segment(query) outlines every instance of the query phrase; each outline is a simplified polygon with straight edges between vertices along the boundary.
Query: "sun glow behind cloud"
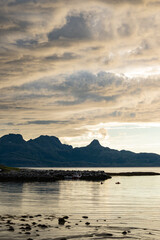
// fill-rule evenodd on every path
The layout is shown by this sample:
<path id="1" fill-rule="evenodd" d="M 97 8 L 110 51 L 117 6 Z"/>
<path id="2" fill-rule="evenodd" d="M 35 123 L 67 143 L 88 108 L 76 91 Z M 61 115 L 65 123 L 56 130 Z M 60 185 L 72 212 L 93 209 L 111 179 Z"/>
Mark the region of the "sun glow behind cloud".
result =
<path id="1" fill-rule="evenodd" d="M 101 145 L 105 147 L 115 148 L 119 150 L 124 150 L 122 149 L 130 150 L 138 152 L 143 152 L 144 146 L 146 152 L 152 152 L 154 148 L 156 152 L 160 153 L 158 150 L 160 146 L 159 134 L 160 128 L 160 124 L 159 122 L 155 123 L 126 123 L 113 122 L 109 123 L 100 123 L 96 125 L 90 125 L 79 128 L 78 130 L 82 129 L 86 132 L 80 136 L 70 137 L 62 137 L 61 140 L 64 143 L 68 143 L 74 146 L 75 147 L 79 147 L 88 145 L 89 143 L 95 139 L 99 140 Z M 151 142 L 152 135 L 152 133 L 154 137 Z M 142 140 L 143 141 L 143 145 L 141 145 Z M 136 144 L 139 143 L 141 144 Z"/>
<path id="2" fill-rule="evenodd" d="M 102 145 L 120 149 L 125 148 L 137 151 L 152 151 L 159 152 L 159 126 L 160 118 L 159 114 L 160 110 L 160 75 L 159 60 L 160 46 L 159 41 L 160 17 L 159 13 L 160 7 L 159 1 L 145 0 L 113 0 L 105 1 L 101 0 L 85 1 L 71 0 L 67 1 L 67 6 L 65 0 L 54 1 L 32 0 L 8 0 L 0 2 L 0 83 L 0 111 L 1 135 L 11 132 L 23 134 L 26 139 L 37 137 L 42 134 L 56 135 L 66 142 L 76 146 L 88 144 L 93 138 L 98 138 Z"/>

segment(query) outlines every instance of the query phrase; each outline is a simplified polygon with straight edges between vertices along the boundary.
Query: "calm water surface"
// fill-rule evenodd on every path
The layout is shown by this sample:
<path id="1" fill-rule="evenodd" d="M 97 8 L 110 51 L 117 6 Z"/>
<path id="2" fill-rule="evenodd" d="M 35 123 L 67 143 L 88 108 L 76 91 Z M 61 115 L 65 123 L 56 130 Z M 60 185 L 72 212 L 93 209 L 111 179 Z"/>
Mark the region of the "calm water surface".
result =
<path id="1" fill-rule="evenodd" d="M 101 227 L 101 231 L 104 231 L 106 227 L 117 230 L 125 228 L 132 229 L 135 239 L 160 239 L 160 176 L 133 176 L 131 177 L 114 177 L 111 179 L 106 181 L 102 184 L 99 182 L 75 181 L 61 181 L 50 183 L 0 183 L 0 215 L 9 214 L 15 215 L 28 214 L 41 214 L 47 215 L 52 214 L 57 217 L 65 215 L 69 215 L 74 224 L 81 219 L 83 215 L 87 215 L 92 226 L 96 228 Z M 140 171 L 143 170 L 139 168 L 111 169 L 107 168 L 106 172 L 111 172 L 134 171 Z M 62 232 L 58 229 L 52 233 L 52 237 L 57 237 L 70 234 L 64 228 Z M 72 232 L 73 235 L 79 232 L 86 232 L 86 227 L 78 225 Z M 147 168 L 148 171 L 160 172 L 160 168 L 151 169 Z M 119 181 L 122 184 L 114 184 Z M 90 228 L 89 231 L 96 230 Z"/>

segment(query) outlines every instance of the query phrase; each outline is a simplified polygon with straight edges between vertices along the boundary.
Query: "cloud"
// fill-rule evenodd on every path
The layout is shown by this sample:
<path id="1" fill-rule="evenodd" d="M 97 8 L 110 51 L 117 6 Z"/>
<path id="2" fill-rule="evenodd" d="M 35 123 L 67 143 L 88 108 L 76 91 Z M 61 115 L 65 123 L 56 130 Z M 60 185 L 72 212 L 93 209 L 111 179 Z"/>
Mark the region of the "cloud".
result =
<path id="1" fill-rule="evenodd" d="M 46 0 L 45 2 L 41 0 L 37 1 L 14 1 L 8 0 L 0 2 L 0 12 L 1 20 L 0 33 L 1 61 L 0 70 L 2 78 L 1 82 L 3 86 L 9 86 L 16 82 L 18 86 L 26 82 L 43 77 L 76 71 L 87 70 L 95 73 L 101 71 L 123 72 L 136 71 L 138 64 L 142 67 L 151 67 L 151 73 L 154 73 L 154 67 L 157 62 L 158 69 L 158 60 L 157 56 L 159 51 L 159 41 L 156 33 L 159 28 L 159 16 L 157 7 L 150 5 L 151 1 L 87 1 L 83 1 L 80 3 L 77 1 L 69 0 L 67 6 L 65 1 L 54 1 Z M 129 6 L 134 4 L 134 10 Z M 140 58 L 137 65 L 137 62 L 136 58 Z"/>
<path id="2" fill-rule="evenodd" d="M 78 115 L 81 120 L 96 121 L 134 121 L 132 122 L 141 121 L 157 121 L 159 117 L 156 110 L 159 99 L 159 91 L 160 85 L 159 76 L 155 77 L 141 78 L 130 79 L 123 75 L 118 75 L 113 73 L 101 72 L 95 74 L 85 71 L 78 72 L 68 75 L 59 75 L 46 79 L 42 79 L 28 83 L 13 87 L 2 89 L 1 98 L 2 102 L 12 102 L 8 108 L 13 109 L 19 107 L 23 109 L 24 105 L 28 110 L 30 106 L 38 111 L 54 112 L 58 110 L 62 117 L 62 121 L 70 121 L 70 125 L 73 120 L 80 122 L 80 120 L 77 120 L 76 112 L 82 112 Z M 50 124 L 51 119 L 38 122 L 42 124 L 44 122 Z M 64 118 L 63 112 L 65 111 L 71 113 Z M 60 119 L 56 119 L 51 123 L 55 123 Z M 32 121 L 27 123 L 34 123 L 33 119 Z M 6 104 L 1 106 L 5 108 Z M 36 119 L 35 123 L 38 123 Z"/>
<path id="3" fill-rule="evenodd" d="M 57 29 L 55 29 L 51 32 L 48 35 L 48 39 L 51 41 L 65 38 L 68 39 L 78 39 L 78 40 L 91 38 L 91 33 L 89 27 L 86 22 L 84 17 L 82 14 L 78 16 L 68 16 L 66 20 L 66 24 L 61 28 Z"/>
<path id="4" fill-rule="evenodd" d="M 132 32 L 132 30 L 128 24 L 124 23 L 123 24 L 122 23 L 120 27 L 118 27 L 117 31 L 120 36 L 125 37 L 130 36 Z"/>
<path id="5" fill-rule="evenodd" d="M 46 57 L 46 60 L 53 61 L 59 61 L 57 60 L 62 61 L 68 61 L 73 59 L 77 59 L 79 56 L 71 52 L 68 52 L 64 53 L 62 55 L 58 55 L 56 54 Z"/>
<path id="6" fill-rule="evenodd" d="M 19 125 L 44 125 L 57 124 L 61 124 L 59 125 L 63 124 L 67 124 L 69 122 L 67 121 L 61 121 L 47 120 L 35 120 L 33 121 L 29 121 L 22 123 L 16 124 Z M 7 123 L 10 125 L 11 125 L 11 123 Z"/>
<path id="7" fill-rule="evenodd" d="M 159 59 L 160 49 L 159 30 L 160 26 L 159 1 L 141 0 L 96 0 L 90 1 L 66 0 L 53 0 L 8 0 L 0 2 L 0 72 L 1 76 L 0 83 L 0 113 L 1 123 L 6 132 L 12 130 L 16 126 L 27 136 L 31 134 L 35 135 L 53 133 L 53 135 L 62 136 L 84 134 L 89 134 L 79 128 L 88 124 L 95 125 L 103 122 L 107 123 L 114 121 L 118 122 L 159 121 L 159 96 L 160 80 Z M 105 135 L 103 128 L 95 134 Z"/>

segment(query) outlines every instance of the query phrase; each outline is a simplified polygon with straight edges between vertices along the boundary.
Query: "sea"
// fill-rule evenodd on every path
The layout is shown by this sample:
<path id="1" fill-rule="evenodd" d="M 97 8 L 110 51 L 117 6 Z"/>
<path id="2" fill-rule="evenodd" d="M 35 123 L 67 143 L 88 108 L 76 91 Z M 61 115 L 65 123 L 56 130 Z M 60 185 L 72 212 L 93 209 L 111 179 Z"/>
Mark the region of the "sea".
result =
<path id="1" fill-rule="evenodd" d="M 36 220 L 40 223 L 47 224 L 47 230 L 39 229 L 36 233 L 33 228 L 30 233 L 34 239 L 56 240 L 65 239 L 113 239 L 154 239 L 160 240 L 160 176 L 115 176 L 105 181 L 101 182 L 74 180 L 63 180 L 55 182 L 38 182 L 26 183 L 0 182 L 0 214 L 1 218 L 0 225 L 0 239 L 29 239 L 28 235 L 20 234 L 17 226 L 13 234 L 2 227 L 2 217 L 11 216 L 17 225 L 20 226 L 21 216 L 25 215 L 29 217 L 25 221 L 29 224 L 35 220 L 34 217 L 39 215 Z M 81 170 L 103 170 L 108 173 L 111 172 L 156 172 L 160 173 L 160 168 L 43 168 L 46 169 Z M 58 219 L 65 216 L 69 217 L 64 225 L 58 225 Z M 114 236 L 107 237 L 107 234 L 111 234 Z"/>

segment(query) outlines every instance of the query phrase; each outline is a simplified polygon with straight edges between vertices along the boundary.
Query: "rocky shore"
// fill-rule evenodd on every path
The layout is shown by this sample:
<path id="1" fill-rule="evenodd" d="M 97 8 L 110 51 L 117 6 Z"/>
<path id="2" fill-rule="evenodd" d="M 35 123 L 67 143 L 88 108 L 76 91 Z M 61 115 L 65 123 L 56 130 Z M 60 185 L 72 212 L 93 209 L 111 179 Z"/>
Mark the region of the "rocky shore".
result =
<path id="1" fill-rule="evenodd" d="M 67 215 L 59 217 L 53 214 L 45 215 L 40 213 L 35 215 L 26 214 L 20 215 L 12 215 L 8 214 L 4 215 L 0 215 L 0 240 L 37 240 L 69 240 L 73 239 L 77 240 L 81 239 L 85 240 L 106 239 L 149 239 L 147 240 L 159 239 L 157 232 L 151 229 L 136 227 L 127 226 L 127 224 L 121 224 L 121 220 L 119 218 L 119 224 L 112 224 L 109 220 L 102 217 L 101 219 L 95 219 L 90 216 L 80 216 L 76 219 L 71 215 Z"/>
<path id="2" fill-rule="evenodd" d="M 0 174 L 0 181 L 26 181 L 52 181 L 71 179 L 80 180 L 97 181 L 101 181 L 106 180 L 111 178 L 112 177 L 103 171 L 84 171 L 56 170 L 44 170 L 26 169 L 21 169 L 14 171 L 15 170 L 9 171 L 1 171 Z"/>

